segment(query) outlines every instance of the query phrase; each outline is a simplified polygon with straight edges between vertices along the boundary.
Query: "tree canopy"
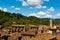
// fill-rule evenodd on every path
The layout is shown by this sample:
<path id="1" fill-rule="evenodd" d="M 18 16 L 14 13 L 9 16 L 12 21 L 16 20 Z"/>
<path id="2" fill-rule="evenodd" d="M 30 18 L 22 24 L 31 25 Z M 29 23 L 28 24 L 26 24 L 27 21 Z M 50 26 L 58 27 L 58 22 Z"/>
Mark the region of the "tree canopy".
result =
<path id="1" fill-rule="evenodd" d="M 5 26 L 3 27 L 12 25 L 13 22 L 16 22 L 16 24 L 25 24 L 23 25 L 27 24 L 38 25 L 49 25 L 49 20 L 47 18 L 47 20 L 42 18 L 38 18 L 34 16 L 30 16 L 28 17 L 23 15 L 19 13 L 15 13 L 5 12 L 0 10 L 0 25 Z M 58 20 L 56 20 L 55 24 L 58 25 L 56 24 L 60 24 L 60 19 Z"/>

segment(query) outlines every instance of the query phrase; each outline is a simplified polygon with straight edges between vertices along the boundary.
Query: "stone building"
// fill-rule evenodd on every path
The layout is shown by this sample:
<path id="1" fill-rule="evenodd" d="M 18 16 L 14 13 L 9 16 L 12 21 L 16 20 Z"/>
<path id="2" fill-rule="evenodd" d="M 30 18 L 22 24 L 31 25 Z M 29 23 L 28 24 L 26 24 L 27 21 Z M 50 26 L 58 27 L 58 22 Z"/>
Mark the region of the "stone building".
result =
<path id="1" fill-rule="evenodd" d="M 50 27 L 53 28 L 54 24 L 54 20 L 52 19 L 50 19 Z"/>

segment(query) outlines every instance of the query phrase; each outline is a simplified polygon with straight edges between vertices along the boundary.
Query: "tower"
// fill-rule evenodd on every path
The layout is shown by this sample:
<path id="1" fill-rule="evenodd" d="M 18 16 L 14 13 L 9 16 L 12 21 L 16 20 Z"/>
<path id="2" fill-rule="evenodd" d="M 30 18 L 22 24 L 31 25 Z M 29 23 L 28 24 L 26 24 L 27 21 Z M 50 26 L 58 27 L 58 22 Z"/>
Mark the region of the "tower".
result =
<path id="1" fill-rule="evenodd" d="M 54 20 L 52 19 L 50 19 L 50 27 L 53 28 L 54 26 Z"/>

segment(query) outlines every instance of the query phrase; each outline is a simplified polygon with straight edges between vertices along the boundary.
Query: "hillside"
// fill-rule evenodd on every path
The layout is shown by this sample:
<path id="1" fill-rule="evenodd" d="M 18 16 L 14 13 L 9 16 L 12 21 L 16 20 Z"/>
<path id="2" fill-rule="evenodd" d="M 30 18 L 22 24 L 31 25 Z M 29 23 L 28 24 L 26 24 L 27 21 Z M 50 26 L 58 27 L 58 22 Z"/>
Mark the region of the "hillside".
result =
<path id="1" fill-rule="evenodd" d="M 0 25 L 5 26 L 9 26 L 14 22 L 16 22 L 16 24 L 25 24 L 23 25 L 27 24 L 38 25 L 49 25 L 49 19 L 45 18 L 47 19 L 38 18 L 33 16 L 29 16 L 29 17 L 23 15 L 19 13 L 14 13 L 4 12 L 0 10 Z M 60 18 L 59 20 L 54 20 L 57 22 L 54 24 L 60 24 Z"/>

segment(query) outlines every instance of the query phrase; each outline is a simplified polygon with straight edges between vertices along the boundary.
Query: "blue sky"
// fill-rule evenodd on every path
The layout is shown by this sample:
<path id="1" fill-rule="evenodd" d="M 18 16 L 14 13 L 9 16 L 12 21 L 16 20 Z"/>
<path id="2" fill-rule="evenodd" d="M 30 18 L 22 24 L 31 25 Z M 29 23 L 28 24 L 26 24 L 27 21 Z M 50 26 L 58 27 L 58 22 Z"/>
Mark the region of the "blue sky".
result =
<path id="1" fill-rule="evenodd" d="M 16 13 L 20 13 L 26 16 L 35 16 L 41 18 L 60 18 L 60 0 L 0 0 L 0 10 L 2 10 L 6 12 L 9 12 L 14 13 L 12 12 Z"/>

